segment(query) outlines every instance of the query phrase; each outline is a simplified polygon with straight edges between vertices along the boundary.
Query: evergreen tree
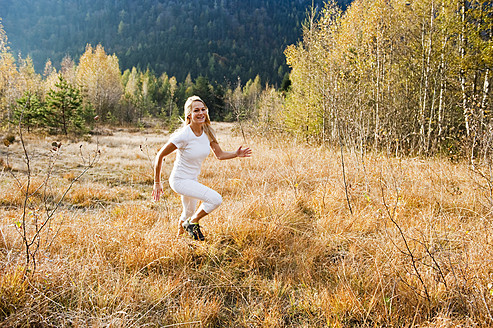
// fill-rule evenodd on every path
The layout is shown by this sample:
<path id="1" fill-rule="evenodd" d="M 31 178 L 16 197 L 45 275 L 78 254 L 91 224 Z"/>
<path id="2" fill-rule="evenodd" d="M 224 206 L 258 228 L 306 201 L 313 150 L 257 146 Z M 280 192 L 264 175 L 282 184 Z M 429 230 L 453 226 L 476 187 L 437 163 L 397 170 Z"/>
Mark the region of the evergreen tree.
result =
<path id="1" fill-rule="evenodd" d="M 192 94 L 199 96 L 206 103 L 209 108 L 209 115 L 212 120 L 216 119 L 215 118 L 215 114 L 213 109 L 214 107 L 214 97 L 212 92 L 212 88 L 207 78 L 203 76 L 199 76 L 196 80 L 194 85 L 192 87 Z"/>
<path id="2" fill-rule="evenodd" d="M 59 79 L 55 86 L 56 90 L 51 89 L 46 97 L 47 121 L 48 125 L 56 132 L 60 129 L 62 133 L 66 135 L 70 132 L 76 133 L 77 134 L 85 131 L 85 124 L 86 114 L 89 109 L 83 107 L 83 99 L 79 89 L 76 88 L 71 85 L 60 74 Z"/>
<path id="3" fill-rule="evenodd" d="M 286 92 L 289 91 L 289 90 L 291 86 L 291 81 L 289 75 L 289 73 L 286 73 L 283 78 L 283 79 L 281 83 L 280 91 Z"/>
<path id="4" fill-rule="evenodd" d="M 13 118 L 14 123 L 17 124 L 21 123 L 30 132 L 34 127 L 43 126 L 46 124 L 46 118 L 43 105 L 37 95 L 30 92 L 26 92 L 22 98 L 17 99 L 18 106 L 14 109 Z"/>

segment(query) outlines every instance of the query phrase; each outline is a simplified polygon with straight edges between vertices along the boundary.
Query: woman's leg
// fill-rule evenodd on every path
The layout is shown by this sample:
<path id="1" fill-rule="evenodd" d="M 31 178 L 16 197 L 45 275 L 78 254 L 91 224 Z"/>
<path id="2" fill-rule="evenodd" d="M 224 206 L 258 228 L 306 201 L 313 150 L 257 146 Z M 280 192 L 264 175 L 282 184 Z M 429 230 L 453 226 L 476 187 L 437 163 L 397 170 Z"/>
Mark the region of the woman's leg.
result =
<path id="1" fill-rule="evenodd" d="M 178 231 L 178 235 L 180 235 L 184 233 L 183 223 L 193 215 L 196 209 L 198 200 L 194 198 L 182 195 L 181 197 L 183 209 L 180 219 L 178 223 L 179 226 Z"/>
<path id="2" fill-rule="evenodd" d="M 201 205 L 194 215 L 191 215 L 191 222 L 196 223 L 205 216 L 221 205 L 222 199 L 221 195 L 212 189 L 194 180 L 173 180 L 170 184 L 174 191 L 183 196 L 182 200 L 191 199 L 203 201 Z M 184 210 L 182 216 L 182 220 L 185 214 L 188 217 L 191 210 L 192 210 L 191 201 L 186 202 L 188 203 L 183 202 Z M 196 211 L 194 207 L 192 211 Z"/>

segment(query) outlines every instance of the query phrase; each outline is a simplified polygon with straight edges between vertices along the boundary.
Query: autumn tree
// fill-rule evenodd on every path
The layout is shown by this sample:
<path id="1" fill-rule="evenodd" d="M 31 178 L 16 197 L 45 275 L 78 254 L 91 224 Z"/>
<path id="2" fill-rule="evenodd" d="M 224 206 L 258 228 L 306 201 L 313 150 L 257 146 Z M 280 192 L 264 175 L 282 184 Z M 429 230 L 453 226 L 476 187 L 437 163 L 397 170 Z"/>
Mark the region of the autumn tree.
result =
<path id="1" fill-rule="evenodd" d="M 285 52 L 288 64 L 292 67 L 290 78 L 292 83 L 287 98 L 284 122 L 288 130 L 308 140 L 333 143 L 341 140 L 358 146 L 421 154 L 465 152 L 472 148 L 471 157 L 481 149 L 485 151 L 492 142 L 490 70 L 492 66 L 491 33 L 492 5 L 489 1 L 419 0 L 410 2 L 375 0 L 355 0 L 342 16 L 333 2 L 329 2 L 319 15 L 311 13 L 304 26 L 302 42 L 287 48 Z"/>
<path id="2" fill-rule="evenodd" d="M 227 110 L 230 114 L 234 115 L 234 119 L 239 122 L 241 121 L 248 120 L 255 122 L 259 116 L 258 105 L 262 90 L 260 76 L 257 75 L 254 80 L 248 80 L 244 87 L 239 79 L 235 87 L 228 90 L 225 97 Z"/>
<path id="3" fill-rule="evenodd" d="M 119 112 L 118 118 L 120 122 L 133 122 L 137 116 L 138 108 L 138 100 L 141 94 L 141 74 L 134 66 L 131 70 L 126 70 L 123 74 L 123 78 L 124 90 L 122 106 L 121 110 Z"/>
<path id="4" fill-rule="evenodd" d="M 42 84 L 43 86 L 42 77 L 36 73 L 34 68 L 32 59 L 28 56 L 27 58 L 18 58 L 18 81 L 17 85 L 18 89 L 18 94 L 25 94 L 26 92 L 35 93 L 39 98 L 43 92 Z"/>
<path id="5" fill-rule="evenodd" d="M 316 12 L 312 10 L 303 26 L 303 42 L 288 47 L 285 52 L 288 65 L 292 68 L 290 78 L 292 82 L 291 91 L 287 96 L 285 114 L 285 125 L 288 130 L 308 140 L 314 139 L 317 143 L 326 140 L 329 134 L 335 129 L 329 126 L 329 121 L 335 122 L 330 117 L 334 117 L 335 103 L 333 97 L 335 90 L 337 76 L 335 69 L 339 66 L 333 59 L 335 48 L 334 44 L 336 33 L 339 27 L 341 12 L 332 0 L 323 9 L 319 20 Z"/>
<path id="6" fill-rule="evenodd" d="M 263 91 L 262 89 L 260 96 L 256 105 L 258 109 L 258 115 L 256 119 L 256 124 L 257 132 L 263 135 L 266 135 L 276 133 L 281 133 L 286 130 L 284 125 L 283 114 L 284 100 L 281 94 L 273 86 L 267 86 Z"/>
<path id="7" fill-rule="evenodd" d="M 0 122 L 4 125 L 11 121 L 12 117 L 12 110 L 15 105 L 15 101 L 18 97 L 16 91 L 16 85 L 18 77 L 18 73 L 14 58 L 10 51 L 8 44 L 8 39 L 0 19 Z"/>
<path id="8" fill-rule="evenodd" d="M 457 60 L 458 75 L 460 80 L 461 104 L 465 126 L 465 132 L 467 141 L 466 146 L 470 151 L 469 156 L 473 161 L 479 149 L 488 150 L 484 155 L 491 151 L 493 119 L 491 112 L 491 99 L 492 95 L 490 84 L 493 65 L 493 7 L 491 1 L 481 0 L 459 1 L 460 15 L 457 20 L 459 23 L 455 32 L 458 37 L 457 43 L 459 46 Z"/>
<path id="9" fill-rule="evenodd" d="M 259 75 L 257 75 L 254 80 L 248 80 L 243 89 L 243 94 L 245 99 L 246 113 L 247 117 L 253 119 L 259 116 L 258 110 L 257 106 L 259 102 L 261 96 L 262 90 L 261 80 Z"/>
<path id="10" fill-rule="evenodd" d="M 8 124 L 16 118 L 14 113 L 18 108 L 18 104 L 17 100 L 28 93 L 39 97 L 43 94 L 41 77 L 35 72 L 32 61 L 30 57 L 24 58 L 20 57 L 16 60 L 8 50 L 7 40 L 0 23 L 0 49 L 2 49 L 0 53 L 0 121 L 2 125 Z"/>
<path id="11" fill-rule="evenodd" d="M 2 19 L 0 17 L 0 52 L 1 54 L 5 53 L 9 51 L 8 40 L 6 33 L 3 27 L 3 24 L 1 23 Z"/>
<path id="12" fill-rule="evenodd" d="M 77 67 L 74 61 L 71 57 L 67 55 L 63 59 L 61 63 L 61 66 L 60 73 L 69 84 L 75 85 L 77 84 L 76 75 L 76 71 Z"/>
<path id="13" fill-rule="evenodd" d="M 59 79 L 59 74 L 53 64 L 51 60 L 48 59 L 44 67 L 43 74 L 44 84 L 44 88 L 43 92 L 46 96 L 50 90 L 55 88 L 56 83 L 58 83 Z"/>
<path id="14" fill-rule="evenodd" d="M 94 49 L 91 45 L 87 45 L 85 53 L 81 57 L 76 72 L 76 77 L 77 83 L 82 89 L 90 103 L 93 105 L 97 115 L 105 119 L 108 114 L 118 116 L 118 105 L 123 93 L 123 87 L 118 59 L 115 55 L 106 55 L 103 45 L 99 44 Z"/>

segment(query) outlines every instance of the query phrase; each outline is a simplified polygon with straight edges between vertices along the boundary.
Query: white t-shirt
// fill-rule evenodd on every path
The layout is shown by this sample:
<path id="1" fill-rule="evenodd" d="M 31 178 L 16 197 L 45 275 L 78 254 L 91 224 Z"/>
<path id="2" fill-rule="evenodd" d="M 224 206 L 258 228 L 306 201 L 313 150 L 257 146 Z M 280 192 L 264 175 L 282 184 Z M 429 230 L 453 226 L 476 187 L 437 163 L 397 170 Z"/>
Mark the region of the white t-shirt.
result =
<path id="1" fill-rule="evenodd" d="M 210 152 L 210 142 L 208 137 L 204 131 L 201 136 L 197 137 L 194 133 L 189 125 L 188 125 L 173 133 L 169 141 L 177 147 L 177 154 L 172 171 L 170 175 L 170 179 L 196 179 L 200 172 L 202 163 L 209 154 Z"/>

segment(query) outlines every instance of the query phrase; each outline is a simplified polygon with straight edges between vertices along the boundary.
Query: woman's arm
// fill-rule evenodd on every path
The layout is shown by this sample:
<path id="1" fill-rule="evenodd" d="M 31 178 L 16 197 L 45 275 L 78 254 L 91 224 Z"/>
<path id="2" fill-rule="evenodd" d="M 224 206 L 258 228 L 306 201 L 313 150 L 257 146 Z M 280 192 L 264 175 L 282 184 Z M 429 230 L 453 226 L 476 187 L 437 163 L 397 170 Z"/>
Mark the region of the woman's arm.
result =
<path id="1" fill-rule="evenodd" d="M 162 193 L 162 186 L 160 178 L 161 174 L 162 164 L 164 157 L 168 155 L 178 148 L 173 144 L 174 143 L 169 142 L 160 149 L 155 158 L 154 169 L 154 186 L 152 196 L 153 194 L 153 199 L 157 201 L 160 197 Z"/>
<path id="2" fill-rule="evenodd" d="M 243 149 L 241 145 L 235 152 L 227 151 L 223 151 L 219 145 L 219 144 L 215 142 L 211 142 L 211 147 L 215 155 L 219 160 L 223 160 L 230 159 L 238 157 L 250 157 L 252 153 L 251 149 L 248 147 Z"/>

